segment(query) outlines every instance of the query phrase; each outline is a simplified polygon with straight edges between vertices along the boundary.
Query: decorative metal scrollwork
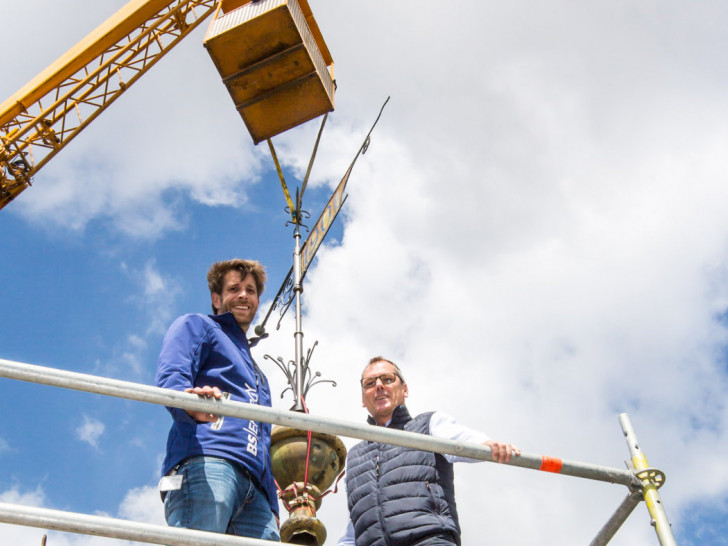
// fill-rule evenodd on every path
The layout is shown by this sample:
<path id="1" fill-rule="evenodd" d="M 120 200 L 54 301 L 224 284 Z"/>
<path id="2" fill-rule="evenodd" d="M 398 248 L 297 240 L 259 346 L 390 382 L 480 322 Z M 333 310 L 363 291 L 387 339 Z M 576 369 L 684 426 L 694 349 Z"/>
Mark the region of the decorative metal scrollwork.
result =
<path id="1" fill-rule="evenodd" d="M 334 380 L 324 379 L 320 379 L 322 374 L 318 371 L 312 374 L 310 370 L 310 361 L 314 350 L 318 343 L 317 340 L 312 347 L 308 350 L 305 358 L 302 363 L 302 393 L 305 398 L 312 387 L 321 383 L 330 383 L 334 388 L 337 384 Z M 295 361 L 291 360 L 286 364 L 282 357 L 274 358 L 267 354 L 263 357 L 274 362 L 285 375 L 288 385 L 281 393 L 281 399 L 289 389 L 295 394 L 295 385 L 297 384 L 296 367 Z"/>

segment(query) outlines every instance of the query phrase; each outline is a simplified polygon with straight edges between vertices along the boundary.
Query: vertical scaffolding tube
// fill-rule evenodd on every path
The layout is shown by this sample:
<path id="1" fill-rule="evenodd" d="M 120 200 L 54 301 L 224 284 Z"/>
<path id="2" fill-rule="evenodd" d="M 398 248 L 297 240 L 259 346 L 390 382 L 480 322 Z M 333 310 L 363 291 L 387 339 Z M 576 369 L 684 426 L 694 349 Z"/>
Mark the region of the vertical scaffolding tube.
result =
<path id="1" fill-rule="evenodd" d="M 636 474 L 642 480 L 643 495 L 661 546 L 677 546 L 671 527 L 658 492 L 658 484 L 650 477 L 653 473 L 647 463 L 647 459 L 641 451 L 631 422 L 627 414 L 623 413 L 618 417 L 629 448 Z"/>

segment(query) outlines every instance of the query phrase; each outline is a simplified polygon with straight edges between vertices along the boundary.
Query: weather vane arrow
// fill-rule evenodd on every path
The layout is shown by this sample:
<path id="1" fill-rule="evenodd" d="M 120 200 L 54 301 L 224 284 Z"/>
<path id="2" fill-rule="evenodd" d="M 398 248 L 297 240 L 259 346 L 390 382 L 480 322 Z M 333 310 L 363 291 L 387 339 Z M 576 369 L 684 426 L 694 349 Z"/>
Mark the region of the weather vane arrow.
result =
<path id="1" fill-rule="evenodd" d="M 341 180 L 329 200 L 301 248 L 300 282 L 302 281 L 318 249 L 324 240 L 346 199 L 345 190 L 353 168 L 359 156 L 367 152 L 373 130 L 374 130 L 390 97 L 387 97 L 381 108 L 377 117 Z M 276 329 L 280 327 L 281 320 L 293 301 L 294 275 L 294 267 L 292 267 L 285 278 L 277 294 L 262 323 L 255 327 L 256 336 L 250 340 L 251 346 L 267 336 L 265 325 L 274 310 L 280 309 L 280 316 Z M 294 208 L 284 183 L 284 192 L 294 220 L 300 219 L 300 210 Z M 303 191 L 297 199 L 299 208 Z M 276 160 L 279 176 L 282 176 Z M 306 177 L 306 181 L 310 170 L 310 165 Z"/>

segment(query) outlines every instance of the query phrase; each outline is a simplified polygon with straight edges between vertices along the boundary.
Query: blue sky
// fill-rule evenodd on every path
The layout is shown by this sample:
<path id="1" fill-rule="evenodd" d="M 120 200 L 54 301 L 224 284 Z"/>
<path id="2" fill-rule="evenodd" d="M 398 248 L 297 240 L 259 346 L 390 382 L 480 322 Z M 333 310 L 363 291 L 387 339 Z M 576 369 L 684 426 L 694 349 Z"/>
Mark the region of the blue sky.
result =
<path id="1" fill-rule="evenodd" d="M 401 364 L 409 385 L 412 412 L 440 409 L 495 437 L 514 442 L 527 452 L 621 468 L 628 456 L 617 415 L 628 411 L 648 461 L 668 475 L 661 495 L 680 544 L 726 544 L 728 517 L 726 321 L 728 287 L 727 83 L 725 19 L 727 9 L 722 3 L 660 4 L 552 2 L 547 5 L 466 0 L 457 3 L 311 0 L 311 6 L 334 57 L 338 91 L 304 201 L 314 220 L 354 155 L 387 96 L 392 97 L 348 185 L 349 200 L 307 276 L 304 295 L 306 347 L 319 340 L 312 366 L 339 385 L 315 387 L 309 398 L 311 412 L 362 421 L 357 378 L 368 357 L 383 353 Z M 203 27 L 183 42 L 37 175 L 33 186 L 0 213 L 4 325 L 0 329 L 0 358 L 151 384 L 162 335 L 176 315 L 209 309 L 204 277 L 211 262 L 236 256 L 260 259 L 271 277 L 261 310 L 265 312 L 290 266 L 292 242 L 280 186 L 266 146 L 253 146 L 203 46 Z M 0 500 L 160 523 L 162 509 L 155 489 L 170 417 L 160 407 L 1 379 L 4 420 L 0 430 Z M 622 487 L 485 464 L 458 467 L 456 486 L 465 544 L 479 544 L 484 532 L 493 543 L 564 545 L 589 543 L 627 493 Z M 0 0 L 0 44 L 3 55 L 0 96 L 4 100 L 125 3 L 121 0 L 4 2 Z M 275 139 L 291 188 L 301 182 L 319 125 L 315 121 Z M 283 375 L 262 355 L 293 357 L 290 319 L 255 354 L 279 393 Z M 638 507 L 611 543 L 619 545 L 658 544 L 644 504 Z M 347 520 L 343 495 L 327 496 L 320 515 L 334 538 Z M 43 531 L 0 524 L 3 544 L 38 544 Z M 113 544 L 106 540 L 52 532 L 52 546 Z"/>

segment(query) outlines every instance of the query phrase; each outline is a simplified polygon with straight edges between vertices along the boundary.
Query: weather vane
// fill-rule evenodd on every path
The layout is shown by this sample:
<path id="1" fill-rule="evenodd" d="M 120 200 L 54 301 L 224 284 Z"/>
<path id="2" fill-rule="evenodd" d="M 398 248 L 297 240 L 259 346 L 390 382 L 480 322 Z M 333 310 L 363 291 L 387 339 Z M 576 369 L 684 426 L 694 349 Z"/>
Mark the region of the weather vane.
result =
<path id="1" fill-rule="evenodd" d="M 274 358 L 266 353 L 265 358 L 274 362 L 285 375 L 288 385 L 281 394 L 281 398 L 290 388 L 294 399 L 292 411 L 309 412 L 305 401 L 310 388 L 320 383 L 337 384 L 332 380 L 322 379 L 320 372 L 311 373 L 310 364 L 317 341 L 304 355 L 302 319 L 302 304 L 303 280 L 317 250 L 323 241 L 346 199 L 345 189 L 354 165 L 360 154 L 365 153 L 369 145 L 371 133 L 376 125 L 389 98 L 387 98 L 365 139 L 305 241 L 301 245 L 301 228 L 309 229 L 302 221 L 311 216 L 302 207 L 302 200 L 328 113 L 324 116 L 300 191 L 296 191 L 295 205 L 288 188 L 272 143 L 268 138 L 269 147 L 275 163 L 287 204 L 286 212 L 291 216 L 286 225 L 293 225 L 294 250 L 293 263 L 262 323 L 254 328 L 255 336 L 249 340 L 252 347 L 268 336 L 264 326 L 275 309 L 280 315 L 276 328 L 280 328 L 281 320 L 295 300 L 295 359 L 287 362 L 281 357 Z M 346 458 L 346 449 L 341 439 L 334 435 L 279 426 L 275 426 L 271 434 L 271 464 L 280 498 L 290 516 L 280 527 L 281 540 L 286 543 L 322 546 L 326 538 L 326 528 L 316 516 L 322 497 L 330 492 L 330 487 L 341 478 Z"/>
<path id="2" fill-rule="evenodd" d="M 358 157 L 367 151 L 372 133 L 390 97 L 383 104 L 377 117 L 337 187 L 334 191 L 304 243 L 301 246 L 301 228 L 309 229 L 302 221 L 311 216 L 302 207 L 302 200 L 328 114 L 324 116 L 300 191 L 296 190 L 296 200 L 294 204 L 283 175 L 272 141 L 268 141 L 287 203 L 286 212 L 291 215 L 286 225 L 293 225 L 294 250 L 293 263 L 262 323 L 254 327 L 255 337 L 250 339 L 251 347 L 268 336 L 265 326 L 273 311 L 278 311 L 279 317 L 276 329 L 280 328 L 283 317 L 293 302 L 295 302 L 295 359 L 287 363 L 280 357 L 264 356 L 276 363 L 286 377 L 288 386 L 281 395 L 291 389 L 294 399 L 293 411 L 305 411 L 305 395 L 313 385 L 323 382 L 330 382 L 335 386 L 335 381 L 320 379 L 320 372 L 311 377 L 309 366 L 311 357 L 316 344 L 303 356 L 302 304 L 303 280 L 316 253 L 336 218 L 347 197 L 345 191 L 347 183 Z"/>

